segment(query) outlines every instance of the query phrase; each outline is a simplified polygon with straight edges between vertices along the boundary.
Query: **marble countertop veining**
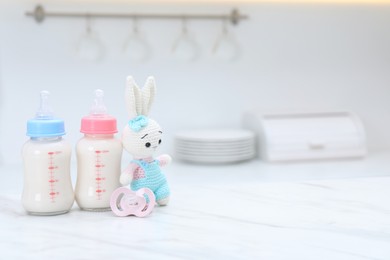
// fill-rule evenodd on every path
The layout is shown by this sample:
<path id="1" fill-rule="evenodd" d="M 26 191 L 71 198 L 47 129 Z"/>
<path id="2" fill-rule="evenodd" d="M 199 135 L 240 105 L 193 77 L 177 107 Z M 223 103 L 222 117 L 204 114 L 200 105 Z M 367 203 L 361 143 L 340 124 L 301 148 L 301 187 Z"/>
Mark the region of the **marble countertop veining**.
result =
<path id="1" fill-rule="evenodd" d="M 0 247 L 0 259 L 206 259 L 331 259 L 362 259 L 390 260 L 390 153 L 364 159 L 366 160 L 283 164 L 267 164 L 257 161 L 225 166 L 203 166 L 175 163 L 165 170 L 172 189 L 172 202 L 166 207 L 157 207 L 148 218 L 116 217 L 110 212 L 93 213 L 79 210 L 76 203 L 69 214 L 47 217 L 30 216 L 25 213 L 20 202 L 22 186 L 22 165 L 0 167 Z"/>

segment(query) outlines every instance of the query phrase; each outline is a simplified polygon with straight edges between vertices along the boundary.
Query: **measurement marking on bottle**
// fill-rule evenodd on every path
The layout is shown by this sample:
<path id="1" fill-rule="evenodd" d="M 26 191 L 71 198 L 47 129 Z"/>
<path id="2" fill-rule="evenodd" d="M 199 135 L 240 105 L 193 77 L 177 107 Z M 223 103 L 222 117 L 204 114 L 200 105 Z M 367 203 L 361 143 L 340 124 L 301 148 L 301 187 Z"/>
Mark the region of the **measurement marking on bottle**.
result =
<path id="1" fill-rule="evenodd" d="M 55 159 L 56 155 L 57 155 L 63 152 L 59 151 L 56 151 L 52 152 L 48 152 L 48 169 L 49 181 L 48 179 L 49 185 L 49 194 L 48 194 L 52 203 L 53 203 L 57 202 L 55 200 L 58 196 L 60 194 L 57 190 L 56 192 L 56 186 L 55 184 L 60 181 L 56 178 L 57 169 L 58 170 L 59 168 L 57 164 L 56 166 Z"/>
<path id="2" fill-rule="evenodd" d="M 103 182 L 105 181 L 105 177 L 101 176 L 103 175 L 103 169 L 105 166 L 102 161 L 102 158 L 103 154 L 110 152 L 107 150 L 96 150 L 95 152 L 96 156 L 95 161 L 95 175 L 96 187 L 95 191 L 97 196 L 98 201 L 99 200 L 103 199 L 102 198 L 103 193 L 106 192 L 106 191 L 103 186 Z"/>

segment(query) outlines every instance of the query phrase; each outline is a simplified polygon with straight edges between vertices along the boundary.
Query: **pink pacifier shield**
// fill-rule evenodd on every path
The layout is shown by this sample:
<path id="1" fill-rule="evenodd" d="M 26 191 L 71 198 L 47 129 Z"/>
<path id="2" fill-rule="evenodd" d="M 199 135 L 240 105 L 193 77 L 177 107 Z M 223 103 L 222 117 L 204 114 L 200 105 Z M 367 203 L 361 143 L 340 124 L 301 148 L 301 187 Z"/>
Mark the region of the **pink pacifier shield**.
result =
<path id="1" fill-rule="evenodd" d="M 146 188 L 142 188 L 136 191 L 136 192 L 124 187 L 120 187 L 113 192 L 110 199 L 110 205 L 113 212 L 118 216 L 125 216 L 134 215 L 138 217 L 145 217 L 151 213 L 155 205 L 155 195 L 150 189 Z M 144 194 L 148 197 L 150 203 L 147 203 Z"/>

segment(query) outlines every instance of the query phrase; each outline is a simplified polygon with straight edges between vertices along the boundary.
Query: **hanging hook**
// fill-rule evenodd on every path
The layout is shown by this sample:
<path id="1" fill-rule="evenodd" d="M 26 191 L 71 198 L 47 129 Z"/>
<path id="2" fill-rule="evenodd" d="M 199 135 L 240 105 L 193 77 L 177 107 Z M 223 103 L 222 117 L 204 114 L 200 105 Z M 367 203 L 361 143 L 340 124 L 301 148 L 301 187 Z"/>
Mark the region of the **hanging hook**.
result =
<path id="1" fill-rule="evenodd" d="M 222 33 L 226 35 L 227 33 L 228 35 L 228 24 L 226 19 L 223 19 L 222 24 Z"/>
<path id="2" fill-rule="evenodd" d="M 187 22 L 187 18 L 188 17 L 184 16 L 182 18 L 182 32 L 183 34 L 187 34 L 188 32 Z"/>
<path id="3" fill-rule="evenodd" d="M 91 17 L 88 13 L 86 16 L 86 29 L 87 33 L 91 33 Z"/>
<path id="4" fill-rule="evenodd" d="M 172 52 L 175 52 L 178 47 L 179 43 L 184 36 L 185 38 L 188 33 L 187 23 L 187 19 L 185 15 L 183 15 L 181 19 L 182 23 L 181 34 L 177 40 L 174 43 L 172 47 Z"/>
<path id="5" fill-rule="evenodd" d="M 217 38 L 212 48 L 212 53 L 216 53 L 218 49 L 222 39 L 224 36 L 228 35 L 229 31 L 228 30 L 228 20 L 224 19 L 222 19 L 222 31 L 221 35 Z"/>
<path id="6" fill-rule="evenodd" d="M 133 20 L 133 33 L 136 34 L 139 32 L 138 27 L 138 16 L 136 15 L 134 15 Z"/>

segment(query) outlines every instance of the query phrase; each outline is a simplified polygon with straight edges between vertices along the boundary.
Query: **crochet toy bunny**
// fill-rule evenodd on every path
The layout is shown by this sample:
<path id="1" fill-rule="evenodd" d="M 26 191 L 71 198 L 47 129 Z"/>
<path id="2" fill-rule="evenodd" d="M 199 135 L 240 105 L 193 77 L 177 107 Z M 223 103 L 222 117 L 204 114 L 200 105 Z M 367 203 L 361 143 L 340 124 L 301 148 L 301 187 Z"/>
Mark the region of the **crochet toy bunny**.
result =
<path id="1" fill-rule="evenodd" d="M 128 166 L 122 173 L 120 177 L 120 181 L 122 185 L 128 185 L 131 181 L 131 189 L 135 191 L 142 188 L 148 188 L 154 192 L 158 205 L 166 205 L 169 201 L 170 191 L 165 177 L 160 168 L 170 163 L 172 159 L 168 154 L 161 155 L 154 160 L 153 155 L 161 143 L 162 130 L 158 123 L 154 120 L 147 117 L 155 95 L 156 91 L 154 77 L 149 77 L 143 89 L 139 88 L 131 76 L 128 76 L 125 94 L 126 104 L 130 119 L 123 132 L 122 141 L 124 149 L 132 155 L 133 159 Z"/>

